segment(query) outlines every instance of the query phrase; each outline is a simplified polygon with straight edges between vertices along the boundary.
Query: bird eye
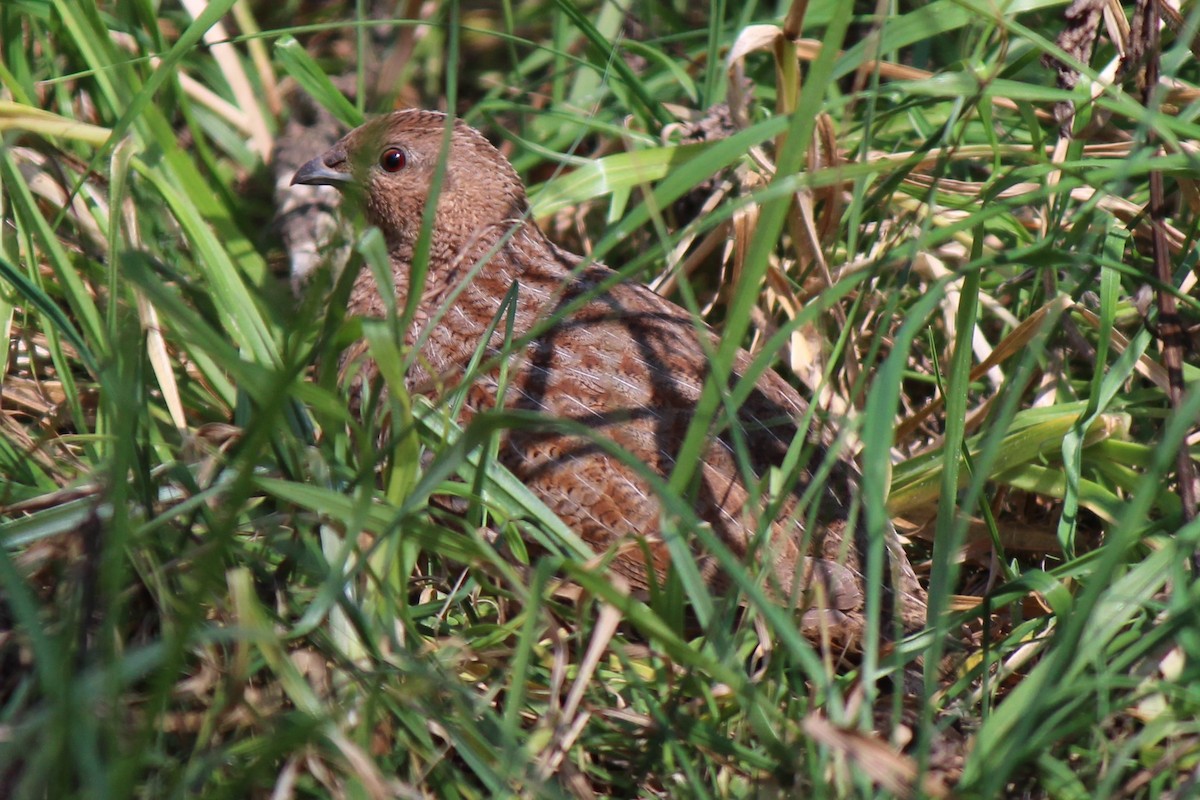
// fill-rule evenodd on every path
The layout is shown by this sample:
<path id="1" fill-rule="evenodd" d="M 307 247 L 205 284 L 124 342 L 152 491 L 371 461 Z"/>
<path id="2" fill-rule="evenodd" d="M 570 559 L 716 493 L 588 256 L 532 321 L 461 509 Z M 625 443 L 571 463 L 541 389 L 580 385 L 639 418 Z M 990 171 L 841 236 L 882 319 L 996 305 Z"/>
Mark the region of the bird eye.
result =
<path id="1" fill-rule="evenodd" d="M 387 148 L 381 155 L 379 162 L 381 167 L 387 172 L 394 173 L 404 168 L 406 164 L 406 156 L 404 152 L 398 148 Z"/>

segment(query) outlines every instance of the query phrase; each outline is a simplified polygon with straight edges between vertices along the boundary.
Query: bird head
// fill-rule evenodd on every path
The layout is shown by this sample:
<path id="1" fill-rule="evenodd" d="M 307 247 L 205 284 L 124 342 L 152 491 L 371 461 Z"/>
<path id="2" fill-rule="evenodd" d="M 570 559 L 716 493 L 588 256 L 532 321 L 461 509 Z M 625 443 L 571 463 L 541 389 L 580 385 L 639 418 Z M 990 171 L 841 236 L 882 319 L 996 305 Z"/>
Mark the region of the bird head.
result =
<path id="1" fill-rule="evenodd" d="M 367 220 L 381 229 L 392 251 L 408 255 L 419 234 L 439 160 L 446 158 L 446 168 L 437 201 L 432 247 L 457 256 L 473 245 L 491 244 L 525 219 L 528 207 L 524 187 L 508 160 L 481 134 L 460 120 L 454 122 L 447 153 L 443 151 L 447 117 L 439 112 L 408 110 L 390 113 L 356 128 L 323 154 L 303 165 L 295 174 L 292 184 L 327 185 L 361 196 Z"/>

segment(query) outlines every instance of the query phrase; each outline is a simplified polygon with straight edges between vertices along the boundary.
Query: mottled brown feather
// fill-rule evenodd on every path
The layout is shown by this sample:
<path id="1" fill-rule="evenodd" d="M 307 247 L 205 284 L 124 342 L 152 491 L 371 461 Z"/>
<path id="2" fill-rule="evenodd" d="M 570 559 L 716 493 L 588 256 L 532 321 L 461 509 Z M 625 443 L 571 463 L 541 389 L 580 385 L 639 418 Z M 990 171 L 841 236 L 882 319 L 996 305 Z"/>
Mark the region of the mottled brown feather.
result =
<path id="1" fill-rule="evenodd" d="M 689 313 L 640 285 L 610 282 L 614 273 L 555 247 L 529 219 L 524 186 L 507 160 L 478 132 L 458 120 L 454 126 L 432 233 L 429 269 L 408 345 L 423 340 L 419 360 L 406 377 L 410 391 L 430 392 L 461 375 L 514 282 L 518 285 L 514 335 L 520 339 L 566 304 L 583 303 L 509 359 L 509 381 L 502 405 L 575 421 L 618 444 L 658 475 L 669 476 L 709 371 L 705 353 L 697 326 Z M 595 549 L 619 548 L 612 567 L 636 587 L 647 586 L 646 550 L 656 579 L 671 562 L 659 535 L 661 503 L 643 479 L 588 439 L 546 429 L 509 431 L 501 443 L 500 460 Z M 297 182 L 346 184 L 361 192 L 367 219 L 382 230 L 391 258 L 398 303 L 409 294 L 411 261 L 448 121 L 441 113 L 402 110 L 359 127 L 297 174 Z M 819 503 L 817 530 L 810 537 L 795 518 L 801 494 L 826 454 L 817 437 L 809 433 L 811 458 L 771 526 L 771 541 L 758 554 L 772 566 L 777 595 L 797 597 L 806 629 L 815 634 L 823 626 L 837 638 L 852 642 L 861 632 L 864 591 L 859 554 L 865 546 L 861 529 L 847 537 L 845 520 L 858 475 L 851 464 L 838 459 Z M 738 556 L 748 556 L 761 507 L 754 506 L 733 451 L 730 431 L 714 436 L 698 473 L 695 509 Z M 805 400 L 777 374 L 766 370 L 737 413 L 755 476 L 782 463 L 806 410 Z M 924 623 L 925 596 L 892 530 L 885 546 L 890 563 L 886 596 L 909 629 Z M 350 296 L 350 312 L 380 318 L 387 310 L 371 271 L 361 272 Z M 497 405 L 498 367 L 474 380 L 462 419 Z M 390 174 L 379 165 L 381 153 L 394 146 L 405 154 L 405 167 Z M 698 555 L 700 571 L 717 591 L 726 583 L 712 560 Z M 738 353 L 731 387 L 751 368 L 748 353 Z M 501 351 L 505 334 L 495 332 L 489 352 Z M 621 547 L 634 539 L 646 547 Z"/>

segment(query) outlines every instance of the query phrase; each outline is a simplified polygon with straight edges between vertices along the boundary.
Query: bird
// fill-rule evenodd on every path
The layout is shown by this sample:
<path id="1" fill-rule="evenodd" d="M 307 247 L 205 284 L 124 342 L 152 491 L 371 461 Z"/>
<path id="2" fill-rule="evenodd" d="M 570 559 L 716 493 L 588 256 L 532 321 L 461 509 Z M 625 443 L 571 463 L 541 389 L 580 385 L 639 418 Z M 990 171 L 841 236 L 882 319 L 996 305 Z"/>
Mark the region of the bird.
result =
<path id="1" fill-rule="evenodd" d="M 595 550 L 612 556 L 608 567 L 639 592 L 667 576 L 672 560 L 661 531 L 662 502 L 644 476 L 613 452 L 616 445 L 656 476 L 669 478 L 710 371 L 708 352 L 716 349 L 717 335 L 684 309 L 635 281 L 620 281 L 612 269 L 557 247 L 533 221 L 524 183 L 508 160 L 476 128 L 440 112 L 409 108 L 371 119 L 298 169 L 292 184 L 333 186 L 358 199 L 366 221 L 381 231 L 391 261 L 391 286 L 380 287 L 372 269 L 359 272 L 348 298 L 348 313 L 378 319 L 409 301 L 413 264 L 427 204 L 436 202 L 428 244 L 428 265 L 405 343 L 419 351 L 405 377 L 407 391 L 432 395 L 467 380 L 460 423 L 492 408 L 526 412 L 548 423 L 509 429 L 499 441 L 499 461 Z M 805 635 L 855 645 L 865 629 L 865 514 L 850 514 L 860 474 L 848 457 L 834 456 L 814 514 L 802 514 L 802 495 L 827 457 L 828 433 L 798 428 L 808 409 L 805 399 L 778 372 L 762 370 L 728 426 L 712 431 L 693 478 L 695 514 L 737 558 L 760 560 L 774 596 L 795 606 Z M 884 606 L 910 632 L 924 625 L 926 597 L 891 523 L 885 531 Z M 800 435 L 806 444 L 794 487 L 771 499 L 751 485 L 783 462 Z M 696 569 L 714 593 L 729 591 L 730 582 L 713 556 L 694 548 Z M 740 349 L 732 363 L 731 388 L 752 371 L 750 353 Z M 765 543 L 756 526 L 769 500 L 773 509 Z M 466 374 L 473 357 L 482 347 L 488 367 Z M 735 448 L 740 434 L 752 475 L 745 475 Z M 507 297 L 511 322 L 495 325 Z M 435 173 L 444 157 L 444 174 L 434 196 Z"/>

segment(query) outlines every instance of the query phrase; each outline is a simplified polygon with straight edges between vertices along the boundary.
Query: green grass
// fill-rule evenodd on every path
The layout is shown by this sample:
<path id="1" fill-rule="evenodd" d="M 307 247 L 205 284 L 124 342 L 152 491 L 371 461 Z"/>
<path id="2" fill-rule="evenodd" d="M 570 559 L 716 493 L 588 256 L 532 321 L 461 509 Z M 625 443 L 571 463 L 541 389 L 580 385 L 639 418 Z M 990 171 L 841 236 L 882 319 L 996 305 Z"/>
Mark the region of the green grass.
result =
<path id="1" fill-rule="evenodd" d="M 272 223 L 272 178 L 257 147 L 279 131 L 274 82 L 294 81 L 349 125 L 386 107 L 387 99 L 344 99 L 326 77 L 348 74 L 371 86 L 365 5 L 212 2 L 197 20 L 175 3 L 15 0 L 0 5 L 0 323 L 9 344 L 0 357 L 0 791 L 9 798 L 506 796 L 1159 797 L 1195 794 L 1199 588 L 1186 567 L 1200 537 L 1175 494 L 1176 455 L 1200 419 L 1200 391 L 1170 408 L 1148 288 L 1177 293 L 1185 326 L 1196 324 L 1195 60 L 1188 47 L 1200 16 L 1164 33 L 1163 72 L 1178 88 L 1152 113 L 1131 81 L 1088 94 L 1117 50 L 1104 29 L 1078 91 L 1058 90 L 1048 66 L 1067 2 L 883 4 L 812 3 L 798 31 L 823 47 L 778 39 L 786 10 L 757 4 L 648 3 L 625 14 L 617 3 L 527 2 L 490 9 L 431 3 L 431 17 L 395 23 L 413 48 L 384 94 L 457 111 L 503 144 L 530 187 L 536 216 L 553 239 L 642 281 L 657 282 L 722 333 L 701 418 L 712 421 L 735 399 L 717 389 L 737 347 L 750 347 L 818 403 L 863 465 L 861 511 L 874 526 L 895 517 L 931 599 L 930 631 L 852 660 L 802 636 L 792 616 L 762 596 L 755 569 L 726 560 L 737 593 L 710 597 L 686 559 L 666 587 L 641 603 L 614 584 L 600 559 L 493 460 L 497 431 L 533 422 L 514 413 L 483 414 L 462 430 L 445 403 L 406 397 L 399 368 L 384 371 L 391 390 L 372 413 L 354 417 L 329 365 L 348 340 L 364 336 L 379 363 L 403 363 L 390 322 L 342 320 L 326 275 L 303 299 L 291 297 Z M 1173 287 L 1155 282 L 1145 210 L 1152 171 L 1167 178 Z M 692 142 L 668 124 L 732 99 L 749 90 L 741 129 L 726 139 Z M 669 526 L 698 537 L 682 471 L 661 487 Z M 1056 163 L 1053 103 L 1075 100 L 1081 133 Z M 352 230 L 356 267 L 379 257 L 373 233 Z M 218 19 L 227 27 L 237 70 L 204 37 Z M 444 492 L 467 498 L 465 518 L 429 501 Z M 730 83 L 731 49 L 746 80 Z M 703 429 L 685 444 L 697 459 Z"/>

